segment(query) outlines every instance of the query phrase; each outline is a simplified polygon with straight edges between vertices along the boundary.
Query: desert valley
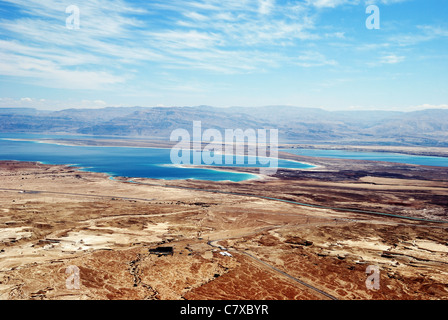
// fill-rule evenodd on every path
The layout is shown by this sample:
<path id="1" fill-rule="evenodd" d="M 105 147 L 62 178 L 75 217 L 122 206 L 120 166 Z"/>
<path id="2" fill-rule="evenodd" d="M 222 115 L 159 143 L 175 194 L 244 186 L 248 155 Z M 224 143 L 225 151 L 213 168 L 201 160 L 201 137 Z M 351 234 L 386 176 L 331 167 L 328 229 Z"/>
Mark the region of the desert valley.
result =
<path id="1" fill-rule="evenodd" d="M 448 168 L 366 161 L 314 158 L 282 153 L 282 157 L 317 165 L 310 169 L 280 169 L 275 176 L 266 176 L 239 182 L 220 182 L 193 180 L 164 180 L 118 177 L 111 179 L 107 174 L 82 171 L 64 165 L 48 165 L 31 162 L 4 161 L 0 162 L 0 238 L 0 298 L 5 299 L 103 299 L 218 300 L 389 299 L 446 299 L 448 295 L 448 253 L 447 230 Z M 367 286 L 368 266 L 379 267 L 378 289 Z M 71 288 L 66 285 L 72 274 L 68 270 L 77 267 L 80 287 Z M 250 167 L 231 170 L 254 172 Z"/>

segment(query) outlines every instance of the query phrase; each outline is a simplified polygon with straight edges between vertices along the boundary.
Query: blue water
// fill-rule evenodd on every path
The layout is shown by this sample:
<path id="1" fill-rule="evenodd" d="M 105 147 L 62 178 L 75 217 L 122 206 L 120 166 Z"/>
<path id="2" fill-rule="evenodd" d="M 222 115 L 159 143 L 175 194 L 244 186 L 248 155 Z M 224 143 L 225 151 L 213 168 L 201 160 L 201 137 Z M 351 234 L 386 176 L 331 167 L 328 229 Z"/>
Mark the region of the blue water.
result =
<path id="1" fill-rule="evenodd" d="M 448 167 L 448 158 L 444 157 L 422 156 L 383 152 L 365 152 L 338 150 L 305 149 L 282 149 L 282 151 L 298 155 L 314 157 L 360 160 L 379 161 L 383 161 L 396 163 L 420 165 Z"/>
<path id="2" fill-rule="evenodd" d="M 53 164 L 74 165 L 80 167 L 87 171 L 106 173 L 112 176 L 133 177 L 173 180 L 193 179 L 215 181 L 223 181 L 228 180 L 236 182 L 256 178 L 256 175 L 207 169 L 193 168 L 185 168 L 173 166 L 170 159 L 170 149 L 111 147 L 71 146 L 67 146 L 29 141 L 14 141 L 2 139 L 81 139 L 77 136 L 49 135 L 14 134 L 0 134 L 0 160 L 10 160 L 40 162 L 47 164 Z M 293 161 L 279 160 L 279 167 L 288 168 L 308 168 L 312 166 Z M 231 166 L 251 167 L 246 159 L 245 165 L 226 165 Z"/>

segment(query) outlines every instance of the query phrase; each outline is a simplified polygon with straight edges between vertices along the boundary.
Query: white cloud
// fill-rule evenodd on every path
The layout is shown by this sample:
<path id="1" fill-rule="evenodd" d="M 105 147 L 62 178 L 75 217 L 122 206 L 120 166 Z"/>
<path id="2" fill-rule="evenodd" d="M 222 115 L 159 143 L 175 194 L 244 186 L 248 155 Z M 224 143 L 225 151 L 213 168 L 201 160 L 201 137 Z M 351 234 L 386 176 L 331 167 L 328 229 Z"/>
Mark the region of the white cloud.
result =
<path id="1" fill-rule="evenodd" d="M 430 109 L 448 109 L 448 104 L 432 105 L 434 104 L 423 104 L 421 105 L 416 106 L 412 106 L 408 109 L 411 111 L 423 110 Z"/>
<path id="2" fill-rule="evenodd" d="M 389 55 L 384 56 L 380 59 L 380 63 L 385 64 L 394 64 L 402 62 L 406 59 L 405 58 L 404 56 L 398 56 L 394 54 Z"/>
<path id="3" fill-rule="evenodd" d="M 96 100 L 93 102 L 97 105 L 104 106 L 108 104 L 104 101 L 102 100 Z"/>
<path id="4" fill-rule="evenodd" d="M 65 8 L 73 2 L 69 0 L 5 0 L 30 16 L 20 18 L 0 17 L 0 75 L 23 78 L 25 82 L 49 87 L 75 89 L 109 89 L 124 85 L 138 73 L 142 66 L 150 64 L 172 70 L 202 70 L 226 74 L 245 74 L 293 65 L 305 67 L 333 66 L 339 64 L 335 57 L 328 57 L 316 49 L 319 41 L 331 41 L 347 40 L 346 30 L 324 28 L 320 30 L 318 8 L 334 8 L 344 5 L 365 4 L 360 0 L 317 0 L 295 1 L 255 0 L 156 0 L 135 4 L 122 0 L 96 0 L 80 2 L 81 30 L 69 30 L 65 29 Z M 420 28 L 424 37 L 445 36 L 445 29 L 424 26 Z M 404 61 L 406 57 L 393 54 L 384 54 L 377 63 L 394 64 Z M 378 0 L 385 4 L 390 4 L 398 0 Z M 160 12 L 167 16 L 159 17 Z M 403 44 L 407 38 L 401 38 Z"/>
<path id="5" fill-rule="evenodd" d="M 264 14 L 269 14 L 274 7 L 275 3 L 275 0 L 259 0 L 259 10 L 260 14 L 266 15 Z"/>
<path id="6" fill-rule="evenodd" d="M 418 26 L 419 29 L 423 30 L 428 37 L 448 37 L 448 30 L 443 28 L 439 26 L 423 25 L 422 26 Z"/>
<path id="7" fill-rule="evenodd" d="M 375 4 L 379 4 L 390 5 L 405 2 L 411 0 L 367 0 L 365 1 L 366 5 Z"/>
<path id="8" fill-rule="evenodd" d="M 116 76 L 110 73 L 96 70 L 90 71 L 81 71 L 74 69 L 65 69 L 60 65 L 50 60 L 22 56 L 17 53 L 2 53 L 0 50 L 0 75 L 26 78 L 25 82 L 53 88 L 84 89 L 100 89 L 106 86 L 121 83 L 125 81 L 124 76 Z"/>
<path id="9" fill-rule="evenodd" d="M 334 60 L 326 58 L 324 55 L 318 52 L 312 51 L 307 51 L 298 56 L 296 61 L 295 62 L 296 65 L 303 67 L 314 67 L 327 66 L 329 65 L 334 66 L 338 63 Z"/>
<path id="10" fill-rule="evenodd" d="M 46 99 L 28 98 L 15 99 L 11 98 L 2 98 L 0 101 L 0 108 L 35 108 L 41 110 L 49 110 L 53 111 L 73 108 L 88 109 L 96 109 L 103 108 L 107 106 L 119 106 L 117 105 L 111 105 L 106 102 L 102 100 L 96 100 L 94 101 L 85 99 L 80 101 L 69 100 L 67 101 L 63 101 Z"/>
<path id="11" fill-rule="evenodd" d="M 3 39 L 15 39 L 13 40 L 0 40 L 0 75 L 6 76 L 23 77 L 25 82 L 51 87 L 73 89 L 99 89 L 124 82 L 128 76 L 114 72 L 113 67 L 119 59 L 131 59 L 135 60 L 144 55 L 147 59 L 155 55 L 149 49 L 142 53 L 141 49 L 131 50 L 125 45 L 117 45 L 113 39 L 124 37 L 131 29 L 140 26 L 138 20 L 126 14 L 132 14 L 143 13 L 142 9 L 129 7 L 125 2 L 118 0 L 109 1 L 97 0 L 86 2 L 80 5 L 82 23 L 80 30 L 68 30 L 65 26 L 65 20 L 67 16 L 64 9 L 71 3 L 67 1 L 45 0 L 7 0 L 7 2 L 17 5 L 17 9 L 27 13 L 28 17 L 9 19 L 4 18 L 0 20 L 0 35 L 8 35 Z M 109 66 L 106 72 L 104 66 Z"/>
<path id="12" fill-rule="evenodd" d="M 306 0 L 306 3 L 315 7 L 320 8 L 334 8 L 338 6 L 350 4 L 353 5 L 359 4 L 360 0 Z"/>

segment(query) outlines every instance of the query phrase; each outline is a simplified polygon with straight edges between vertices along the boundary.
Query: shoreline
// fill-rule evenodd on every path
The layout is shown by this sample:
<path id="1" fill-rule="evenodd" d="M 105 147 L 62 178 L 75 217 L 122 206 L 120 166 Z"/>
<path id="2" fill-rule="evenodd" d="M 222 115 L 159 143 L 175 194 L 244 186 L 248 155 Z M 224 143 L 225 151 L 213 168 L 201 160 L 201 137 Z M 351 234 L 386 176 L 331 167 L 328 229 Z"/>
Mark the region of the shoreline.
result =
<path id="1" fill-rule="evenodd" d="M 160 164 L 160 166 L 183 168 L 184 169 L 199 169 L 236 174 L 248 175 L 252 177 L 240 181 L 226 180 L 203 180 L 195 178 L 173 179 L 155 179 L 158 180 L 180 181 L 187 180 L 212 181 L 218 182 L 223 181 L 239 182 L 244 181 L 264 181 L 272 179 L 271 175 L 267 175 L 260 173 L 248 172 L 244 171 L 244 168 L 251 170 L 262 170 L 257 167 L 225 167 L 225 165 L 214 166 L 206 165 L 196 165 L 192 164 L 188 165 L 179 165 L 166 163 L 168 164 Z M 0 140 L 37 143 L 71 147 L 91 147 L 114 148 L 126 148 L 164 150 L 171 150 L 171 148 L 160 146 L 139 146 L 117 145 L 107 146 L 109 145 L 91 145 L 87 144 L 88 140 L 83 143 L 62 143 L 55 139 L 46 140 L 38 139 L 27 139 L 5 138 L 0 138 Z M 322 166 L 293 159 L 282 158 L 279 154 L 278 160 L 282 160 L 308 166 L 307 168 L 286 168 L 278 167 L 275 169 L 302 170 L 317 170 L 323 167 Z M 98 171 L 84 170 L 83 169 L 95 168 L 93 167 L 85 167 L 80 164 L 61 164 L 71 167 L 77 167 L 78 170 L 85 171 L 96 172 Z M 105 173 L 109 176 L 120 176 L 109 173 Z M 149 178 L 147 177 L 126 177 L 129 178 Z M 271 157 L 263 157 L 263 159 L 275 159 Z M 40 162 L 43 164 L 53 165 L 54 164 Z M 189 151 L 197 151 L 193 147 Z M 218 153 L 223 156 L 227 155 L 224 153 Z M 163 145 L 165 142 L 157 142 Z M 150 144 L 154 144 L 154 142 L 149 142 Z M 35 163 L 40 161 L 31 161 Z M 13 160 L 17 162 L 21 160 Z"/>
<path id="2" fill-rule="evenodd" d="M 284 151 L 285 145 L 280 146 L 278 157 L 279 160 L 289 161 L 309 166 L 308 168 L 284 168 L 279 166 L 278 171 L 282 174 L 273 174 L 277 178 L 282 178 L 286 175 L 289 176 L 294 173 L 287 173 L 287 171 L 294 172 L 308 172 L 331 171 L 337 170 L 342 167 L 350 171 L 352 166 L 362 165 L 367 167 L 386 166 L 400 167 L 404 166 L 408 167 L 413 166 L 433 168 L 447 168 L 443 166 L 418 164 L 413 164 L 402 162 L 394 162 L 373 160 L 345 159 L 322 157 L 303 156 L 290 153 Z M 2 140 L 30 142 L 76 147 L 106 147 L 165 150 L 169 150 L 173 147 L 169 142 L 159 141 L 142 141 L 128 140 L 124 141 L 116 140 L 75 140 L 74 144 L 69 141 L 52 139 L 51 140 L 33 139 L 0 138 Z M 265 180 L 266 178 L 258 172 L 259 168 L 255 167 L 236 167 L 214 166 L 201 165 L 197 166 L 192 165 L 190 166 L 183 166 L 183 168 L 195 168 L 211 170 L 219 172 L 221 171 L 239 174 L 250 174 L 255 177 L 247 179 L 241 181 L 256 180 Z M 214 180 L 204 180 L 208 182 Z M 178 179 L 168 179 L 171 180 L 180 180 Z M 270 174 L 267 178 L 272 177 Z M 168 163 L 165 165 L 172 165 Z"/>
<path id="3" fill-rule="evenodd" d="M 8 141 L 25 142 L 32 142 L 42 144 L 48 144 L 61 146 L 72 147 L 87 147 L 110 148 L 123 148 L 146 149 L 172 149 L 168 147 L 148 146 L 140 146 L 118 145 L 93 145 L 85 144 L 67 143 L 57 142 L 60 140 L 50 140 L 28 139 L 22 139 L 4 138 L 0 138 L 0 140 Z"/>
<path id="4" fill-rule="evenodd" d="M 238 182 L 253 181 L 263 181 L 270 180 L 271 177 L 260 173 L 245 172 L 236 170 L 228 169 L 222 168 L 224 167 L 219 167 L 215 169 L 209 166 L 203 165 L 177 165 L 171 164 L 173 165 L 163 165 L 166 166 L 170 166 L 187 169 L 199 169 L 210 170 L 219 172 L 234 173 L 249 175 L 253 176 L 253 178 L 246 179 Z M 222 181 L 226 181 L 235 182 L 235 181 L 226 180 L 222 180 Z M 189 179 L 192 180 L 198 180 L 202 181 L 204 180 L 196 179 Z M 183 180 L 189 180 L 187 179 L 180 179 Z M 215 181 L 218 182 L 220 181 Z"/>
<path id="5" fill-rule="evenodd" d="M 298 150 L 330 150 L 341 151 L 364 152 L 389 153 L 393 154 L 418 156 L 425 157 L 433 157 L 448 158 L 448 147 L 414 146 L 407 147 L 405 146 L 369 146 L 347 145 L 323 145 L 318 144 L 314 145 L 306 144 L 292 144 L 280 144 L 279 151 L 287 149 Z"/>
<path id="6" fill-rule="evenodd" d="M 319 166 L 312 163 L 295 160 L 280 154 L 289 152 L 284 150 L 298 150 L 302 149 L 319 150 L 332 150 L 361 152 L 374 152 L 387 154 L 410 155 L 420 157 L 434 157 L 443 159 L 448 158 L 448 148 L 442 147 L 412 147 L 390 146 L 362 146 L 340 145 L 322 145 L 292 144 L 281 143 L 278 148 L 279 154 L 279 159 L 297 162 L 317 167 Z M 100 139 L 89 138 L 85 139 L 81 138 L 70 141 L 62 139 L 31 139 L 9 138 L 0 138 L 0 140 L 8 141 L 29 142 L 48 144 L 71 147 L 92 147 L 115 148 L 155 149 L 171 150 L 176 146 L 175 142 L 155 140 L 142 140 L 128 139 L 124 140 L 116 139 Z M 365 160 L 368 161 L 379 161 L 377 160 Z M 189 150 L 195 150 L 193 147 Z M 219 154 L 226 155 L 223 152 Z M 314 157 L 319 159 L 322 157 Z"/>
<path id="7" fill-rule="evenodd" d="M 191 167 L 179 165 L 166 165 L 186 169 L 199 169 L 236 174 L 247 175 L 253 176 L 254 177 L 238 181 L 228 180 L 206 180 L 195 178 L 171 179 L 130 176 L 125 176 L 116 174 L 109 172 L 103 172 L 92 170 L 88 170 L 95 167 L 90 167 L 82 166 L 78 164 L 56 164 L 39 161 L 19 160 L 0 160 L 0 164 L 4 164 L 10 162 L 15 163 L 30 164 L 47 166 L 52 167 L 64 167 L 72 169 L 76 171 L 89 173 L 100 174 L 105 175 L 108 179 L 115 180 L 117 178 L 121 178 L 130 180 L 135 179 L 147 179 L 161 181 L 197 181 L 213 183 L 214 182 L 224 182 L 237 183 L 251 181 L 263 181 L 268 180 L 269 177 L 261 174 L 246 172 L 235 170 L 226 170 L 221 168 L 215 169 L 209 167 L 203 166 Z"/>
<path id="8" fill-rule="evenodd" d="M 70 137 L 70 140 L 49 138 L 40 139 L 2 138 L 0 140 L 11 141 L 18 141 L 42 143 L 76 147 L 76 146 L 91 147 L 117 147 L 140 148 L 171 149 L 176 145 L 176 142 L 157 140 L 151 140 L 122 137 L 108 137 L 108 140 L 101 137 L 95 138 L 90 136 L 74 135 L 65 135 Z M 354 145 L 307 144 L 297 143 L 280 143 L 278 149 L 281 152 L 286 149 L 290 149 L 333 150 L 363 152 L 393 153 L 398 154 L 419 156 L 426 157 L 433 157 L 448 158 L 448 147 L 420 146 L 390 146 L 374 145 L 370 146 Z"/>

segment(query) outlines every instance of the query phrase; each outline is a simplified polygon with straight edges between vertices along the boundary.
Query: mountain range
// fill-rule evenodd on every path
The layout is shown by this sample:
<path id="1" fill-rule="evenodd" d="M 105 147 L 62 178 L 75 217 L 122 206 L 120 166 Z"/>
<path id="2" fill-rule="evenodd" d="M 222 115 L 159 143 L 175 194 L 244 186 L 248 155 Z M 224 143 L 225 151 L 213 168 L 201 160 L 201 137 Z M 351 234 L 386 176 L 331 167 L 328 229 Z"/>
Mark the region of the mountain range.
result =
<path id="1" fill-rule="evenodd" d="M 317 108 L 306 108 L 286 106 L 242 107 L 217 108 L 209 106 L 198 106 L 196 107 L 112 107 L 100 109 L 68 109 L 60 111 L 44 111 L 27 108 L 0 108 L 0 132 L 13 133 L 77 134 L 99 136 L 133 137 L 168 140 L 172 131 L 179 128 L 192 130 L 193 121 L 201 121 L 203 129 L 214 128 L 223 131 L 227 129 L 279 129 L 280 142 L 305 143 L 354 144 L 370 145 L 374 144 L 391 145 L 438 146 L 448 147 L 448 109 L 432 109 L 410 112 L 384 111 L 329 111 Z"/>

